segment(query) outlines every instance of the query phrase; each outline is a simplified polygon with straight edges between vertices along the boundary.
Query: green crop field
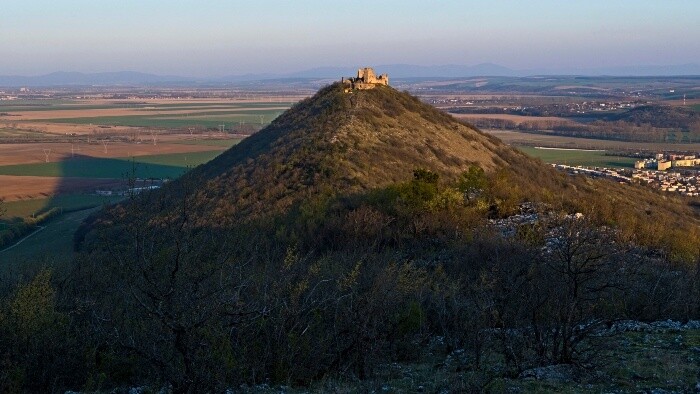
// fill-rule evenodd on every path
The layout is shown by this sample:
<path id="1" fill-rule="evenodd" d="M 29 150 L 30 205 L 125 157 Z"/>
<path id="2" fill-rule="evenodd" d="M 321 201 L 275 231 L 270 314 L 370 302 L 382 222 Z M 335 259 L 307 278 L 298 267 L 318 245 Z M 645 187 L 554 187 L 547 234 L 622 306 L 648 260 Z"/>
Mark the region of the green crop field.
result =
<path id="1" fill-rule="evenodd" d="M 6 217 L 29 217 L 35 214 L 39 214 L 47 210 L 55 207 L 59 207 L 67 211 L 73 211 L 83 209 L 91 208 L 113 203 L 123 198 L 120 196 L 100 196 L 89 194 L 68 194 L 64 195 L 59 195 L 52 197 L 37 199 L 5 202 L 5 207 L 7 208 Z"/>
<path id="2" fill-rule="evenodd" d="M 48 103 L 39 105 L 6 105 L 0 104 L 0 111 L 5 112 L 21 112 L 46 111 L 69 110 L 96 110 L 103 109 L 124 108 L 124 106 L 112 105 L 113 104 L 98 105 L 64 104 L 50 102 L 52 103 Z"/>
<path id="3" fill-rule="evenodd" d="M 39 138 L 43 139 L 50 138 L 57 138 L 57 136 L 49 134 L 36 131 L 19 129 L 11 128 L 0 128 L 0 141 L 7 140 L 13 140 L 11 141 L 26 139 L 34 139 Z"/>
<path id="4" fill-rule="evenodd" d="M 57 100 L 18 100 L 7 102 L 0 102 L 0 112 L 37 111 L 83 110 L 113 109 L 118 108 L 141 109 L 145 111 L 175 111 L 191 109 L 193 110 L 212 109 L 252 109 L 276 107 L 288 107 L 292 105 L 292 102 L 245 103 L 235 102 L 226 102 L 176 103 L 168 103 L 164 104 L 143 102 L 118 102 L 102 104 L 86 104 L 85 101 Z"/>
<path id="5" fill-rule="evenodd" d="M 153 107 L 157 109 L 171 108 L 175 110 L 192 108 L 196 109 L 201 108 L 211 108 L 215 107 L 230 108 L 257 108 L 280 107 L 288 107 L 294 104 L 293 102 L 259 102 L 255 103 L 235 102 L 205 102 L 195 103 L 189 102 L 191 103 L 177 103 L 155 104 L 145 103 L 139 104 L 139 106 L 150 109 Z"/>
<path id="6" fill-rule="evenodd" d="M 45 266 L 49 266 L 53 269 L 61 269 L 65 263 L 69 262 L 73 252 L 73 234 L 83 220 L 99 208 L 94 208 L 63 214 L 42 225 L 44 229 L 35 233 L 24 241 L 0 252 L 0 275 L 5 277 L 30 272 Z"/>
<path id="7" fill-rule="evenodd" d="M 172 143 L 186 145 L 212 146 L 229 148 L 237 144 L 242 140 L 239 139 L 219 139 L 215 140 L 182 140 L 170 142 Z"/>
<path id="8" fill-rule="evenodd" d="M 157 104 L 141 104 L 137 107 L 147 111 L 170 111 L 193 110 L 216 109 L 259 109 L 285 107 L 289 107 L 293 105 L 293 102 L 274 102 L 260 103 L 220 102 L 210 102 L 206 103 L 179 103 Z"/>
<path id="9" fill-rule="evenodd" d="M 51 100 L 16 100 L 0 102 L 0 111 L 11 111 L 34 110 L 47 110 L 60 109 L 60 107 L 72 104 L 76 104 L 76 102 L 71 100 L 49 99 Z"/>
<path id="10" fill-rule="evenodd" d="M 261 125 L 260 115 L 263 117 L 262 124 L 269 123 L 280 114 L 283 110 L 260 110 L 253 113 L 240 111 L 230 112 L 225 111 L 219 112 L 215 112 L 211 115 L 202 115 L 202 113 L 163 115 L 164 114 L 143 115 L 111 116 L 67 118 L 42 119 L 42 122 L 57 123 L 84 124 L 118 126 L 175 128 L 196 127 L 217 128 L 222 124 L 232 125 L 245 124 Z"/>
<path id="11" fill-rule="evenodd" d="M 632 168 L 636 159 L 627 157 L 613 156 L 606 155 L 604 151 L 586 151 L 574 150 L 552 149 L 539 149 L 521 146 L 517 148 L 529 155 L 540 159 L 547 163 L 552 163 L 572 165 L 591 166 L 603 167 L 626 168 Z"/>
<path id="12" fill-rule="evenodd" d="M 66 177 L 99 178 L 127 178 L 133 176 L 140 178 L 176 178 L 180 176 L 190 168 L 207 162 L 223 152 L 218 150 L 216 151 L 196 152 L 143 156 L 131 158 L 90 158 L 70 159 L 60 162 L 40 163 L 0 166 L 0 175 L 31 176 Z"/>

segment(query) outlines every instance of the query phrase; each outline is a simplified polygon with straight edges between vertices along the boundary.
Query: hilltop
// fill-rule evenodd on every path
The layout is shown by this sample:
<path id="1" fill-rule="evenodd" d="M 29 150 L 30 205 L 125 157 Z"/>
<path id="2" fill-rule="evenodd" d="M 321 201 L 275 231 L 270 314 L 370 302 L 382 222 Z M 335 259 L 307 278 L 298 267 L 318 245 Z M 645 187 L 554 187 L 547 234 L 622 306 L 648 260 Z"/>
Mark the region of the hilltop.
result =
<path id="1" fill-rule="evenodd" d="M 267 127 L 205 165 L 195 169 L 185 178 L 185 182 L 202 183 L 193 187 L 198 190 L 195 198 L 198 206 L 208 205 L 226 218 L 286 211 L 296 202 L 321 194 L 352 194 L 411 179 L 414 169 L 423 168 L 435 172 L 444 179 L 455 180 L 473 164 L 491 174 L 500 168 L 521 166 L 531 170 L 542 167 L 521 153 L 406 94 L 389 87 L 345 93 L 339 84 L 333 84 L 321 90 L 313 97 L 299 103 L 283 114 Z"/>

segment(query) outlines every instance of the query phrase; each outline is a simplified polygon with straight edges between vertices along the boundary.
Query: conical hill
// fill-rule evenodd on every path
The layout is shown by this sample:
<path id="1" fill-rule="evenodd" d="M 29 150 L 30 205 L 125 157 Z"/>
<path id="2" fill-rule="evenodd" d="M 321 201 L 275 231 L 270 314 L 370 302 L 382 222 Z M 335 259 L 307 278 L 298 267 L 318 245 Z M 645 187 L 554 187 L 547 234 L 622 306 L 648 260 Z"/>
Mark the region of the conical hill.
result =
<path id="1" fill-rule="evenodd" d="M 122 203 L 92 217 L 76 234 L 76 246 L 95 228 L 109 229 L 110 234 L 99 237 L 116 237 L 123 227 L 138 222 L 151 229 L 166 229 L 178 223 L 191 229 L 227 229 L 241 223 L 259 223 L 274 232 L 277 226 L 300 225 L 296 215 L 303 210 L 317 223 L 328 221 L 327 210 L 313 211 L 320 201 L 342 201 L 340 210 L 354 211 L 359 205 L 348 202 L 353 198 L 372 198 L 373 194 L 414 180 L 414 171 L 422 169 L 438 176 L 441 187 L 455 188 L 464 173 L 475 165 L 483 169 L 488 179 L 487 192 L 480 197 L 481 202 L 467 201 L 461 204 L 464 209 L 482 218 L 504 217 L 517 213 L 519 203 L 532 202 L 551 212 L 569 213 L 582 212 L 595 223 L 618 228 L 632 240 L 641 244 L 678 250 L 686 257 L 698 252 L 693 243 L 698 239 L 698 214 L 685 200 L 658 194 L 638 185 L 620 185 L 610 181 L 568 176 L 463 123 L 408 94 L 386 86 L 347 92 L 339 82 L 323 88 L 315 95 L 296 104 L 261 131 L 247 138 L 212 161 L 197 168 L 153 194 L 134 199 L 139 209 L 129 209 L 128 203 Z M 383 214 L 393 217 L 397 212 L 379 207 Z M 286 217 L 270 227 L 266 220 Z M 336 211 L 335 217 L 342 221 L 345 213 Z M 442 212 L 452 218 L 463 214 Z M 409 212 L 404 219 L 409 220 L 414 213 Z M 659 233 L 659 226 L 669 229 Z M 435 219 L 437 228 L 442 219 Z"/>
<path id="2" fill-rule="evenodd" d="M 354 193 L 409 179 L 414 169 L 421 168 L 437 173 L 444 179 L 454 179 L 471 165 L 476 164 L 488 173 L 511 165 L 538 167 L 543 166 L 516 151 L 407 94 L 385 86 L 363 91 L 345 92 L 339 83 L 323 88 L 314 96 L 298 103 L 267 127 L 221 155 L 211 162 L 192 171 L 184 180 L 195 183 L 194 189 L 198 190 L 196 204 L 227 218 L 282 212 L 295 203 L 319 193 Z"/>

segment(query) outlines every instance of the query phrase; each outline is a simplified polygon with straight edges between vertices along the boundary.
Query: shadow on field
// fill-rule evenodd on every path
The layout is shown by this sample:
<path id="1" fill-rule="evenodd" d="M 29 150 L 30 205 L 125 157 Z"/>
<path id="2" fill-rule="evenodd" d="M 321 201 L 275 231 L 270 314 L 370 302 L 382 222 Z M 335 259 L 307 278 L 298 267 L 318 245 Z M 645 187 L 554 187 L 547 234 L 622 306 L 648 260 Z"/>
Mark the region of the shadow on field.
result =
<path id="1" fill-rule="evenodd" d="M 123 179 L 126 175 L 133 174 L 140 178 L 168 178 L 173 179 L 182 175 L 187 169 L 187 155 L 181 155 L 175 159 L 171 158 L 177 155 L 148 156 L 129 158 L 102 158 L 80 155 L 54 162 L 12 165 L 0 167 L 0 175 L 57 177 L 64 178 L 96 178 Z"/>
<path id="2" fill-rule="evenodd" d="M 14 272 L 25 272 L 28 267 L 47 264 L 52 265 L 56 262 L 69 261 L 73 250 L 73 235 L 80 224 L 87 216 L 106 204 L 111 204 L 120 201 L 129 187 L 142 186 L 150 183 L 143 179 L 175 179 L 188 170 L 182 163 L 167 163 L 167 157 L 163 157 L 161 164 L 151 157 L 149 162 L 141 162 L 138 157 L 132 159 L 96 158 L 88 156 L 78 155 L 55 162 L 0 167 L 0 174 L 27 177 L 52 177 L 58 180 L 46 193 L 49 197 L 30 200 L 15 201 L 8 204 L 8 213 L 0 222 L 0 274 Z"/>

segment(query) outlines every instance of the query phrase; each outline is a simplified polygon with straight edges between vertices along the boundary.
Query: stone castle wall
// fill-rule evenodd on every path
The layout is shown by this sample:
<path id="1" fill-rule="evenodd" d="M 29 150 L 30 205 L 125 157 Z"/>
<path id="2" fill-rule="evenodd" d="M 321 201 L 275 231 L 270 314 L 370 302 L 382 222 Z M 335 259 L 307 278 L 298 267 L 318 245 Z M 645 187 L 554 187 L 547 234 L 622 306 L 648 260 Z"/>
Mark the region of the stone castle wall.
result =
<path id="1" fill-rule="evenodd" d="M 383 85 L 388 86 L 389 82 L 388 74 L 382 74 L 377 76 L 372 68 L 367 67 L 358 69 L 357 76 L 358 77 L 345 79 L 344 77 L 342 81 L 345 85 L 349 85 L 347 89 L 353 89 L 366 90 L 375 88 L 378 85 Z"/>

